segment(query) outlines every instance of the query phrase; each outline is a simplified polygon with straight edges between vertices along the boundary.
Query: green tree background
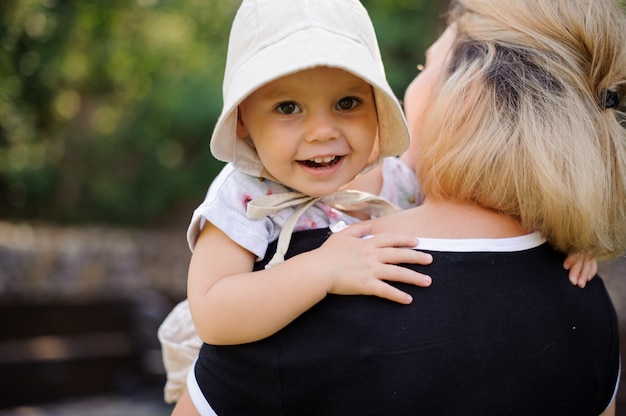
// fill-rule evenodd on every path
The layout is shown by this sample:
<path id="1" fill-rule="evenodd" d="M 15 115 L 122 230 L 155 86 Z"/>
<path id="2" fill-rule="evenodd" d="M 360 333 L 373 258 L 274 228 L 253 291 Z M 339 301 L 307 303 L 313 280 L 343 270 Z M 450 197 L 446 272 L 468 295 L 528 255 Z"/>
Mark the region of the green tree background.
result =
<path id="1" fill-rule="evenodd" d="M 188 218 L 192 210 L 202 199 L 210 182 L 223 165 L 210 156 L 208 141 L 221 107 L 221 84 L 230 25 L 239 0 L 2 0 L 0 7 L 0 217 L 13 221 L 46 221 L 64 224 L 105 224 L 144 227 L 162 226 L 182 216 Z M 424 50 L 442 30 L 441 14 L 445 9 L 447 0 L 362 0 L 374 20 L 391 85 L 399 98 L 416 72 L 416 65 L 423 62 Z"/>

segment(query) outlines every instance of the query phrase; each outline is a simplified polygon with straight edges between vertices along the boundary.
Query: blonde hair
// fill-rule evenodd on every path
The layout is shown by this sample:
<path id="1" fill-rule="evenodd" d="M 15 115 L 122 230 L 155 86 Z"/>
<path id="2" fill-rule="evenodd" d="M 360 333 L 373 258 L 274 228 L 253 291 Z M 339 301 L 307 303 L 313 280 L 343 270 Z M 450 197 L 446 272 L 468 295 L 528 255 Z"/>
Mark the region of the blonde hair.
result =
<path id="1" fill-rule="evenodd" d="M 619 91 L 623 101 L 626 84 L 626 17 L 613 0 L 453 0 L 448 21 L 458 25 L 458 36 L 450 53 L 448 70 L 432 94 L 419 138 L 418 176 L 428 197 L 472 202 L 514 217 L 528 230 L 539 230 L 555 248 L 566 253 L 587 252 L 599 257 L 620 255 L 626 248 L 626 118 L 623 107 L 605 108 L 607 91 Z"/>

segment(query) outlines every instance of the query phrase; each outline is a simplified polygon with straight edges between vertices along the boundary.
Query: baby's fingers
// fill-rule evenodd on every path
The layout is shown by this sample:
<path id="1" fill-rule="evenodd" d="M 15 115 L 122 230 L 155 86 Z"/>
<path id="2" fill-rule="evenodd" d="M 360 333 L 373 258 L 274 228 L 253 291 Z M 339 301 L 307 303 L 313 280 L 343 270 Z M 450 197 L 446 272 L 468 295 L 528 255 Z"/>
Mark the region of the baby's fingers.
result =
<path id="1" fill-rule="evenodd" d="M 390 266 L 385 278 L 386 281 L 380 280 L 376 280 L 372 283 L 373 295 L 403 304 L 408 304 L 412 302 L 412 298 L 409 294 L 386 282 L 387 281 L 400 282 L 414 285 L 422 287 L 427 287 L 431 285 L 432 281 L 430 276 L 399 266 Z"/>
<path id="2" fill-rule="evenodd" d="M 388 234 L 382 234 L 370 235 L 366 237 L 370 239 L 378 248 L 386 248 L 390 247 L 415 248 L 418 244 L 418 240 L 414 237 L 410 235 L 404 234 L 386 233 Z"/>
<path id="3" fill-rule="evenodd" d="M 582 261 L 578 261 L 571 264 L 565 264 L 564 267 L 569 270 L 568 278 L 573 285 L 577 285 L 578 283 L 579 278 L 583 263 Z"/>
<path id="4" fill-rule="evenodd" d="M 412 296 L 405 292 L 383 281 L 377 280 L 372 283 L 372 290 L 371 294 L 378 297 L 402 304 L 410 304 L 413 300 Z"/>
<path id="5" fill-rule="evenodd" d="M 432 283 L 432 278 L 428 275 L 421 273 L 405 267 L 400 266 L 390 265 L 385 274 L 384 280 L 388 281 L 399 282 L 403 283 L 410 284 L 422 287 L 429 287 Z"/>
<path id="6" fill-rule="evenodd" d="M 594 259 L 586 259 L 583 263 L 580 271 L 578 276 L 577 283 L 576 283 L 580 288 L 584 288 L 589 281 L 596 275 L 597 271 L 597 261 Z"/>
<path id="7" fill-rule="evenodd" d="M 396 248 L 398 249 L 389 250 L 389 253 L 385 259 L 386 263 L 391 264 L 402 264 L 400 263 L 411 264 L 428 265 L 433 262 L 433 258 L 431 254 L 422 252 L 420 251 L 403 248 Z"/>
<path id="8" fill-rule="evenodd" d="M 416 271 L 406 267 L 398 266 L 401 264 L 411 264 L 428 265 L 432 263 L 433 259 L 432 255 L 423 252 L 405 248 L 386 248 L 381 255 L 380 260 L 386 264 L 384 271 L 378 276 L 382 276 L 384 280 L 407 283 L 423 287 L 431 286 L 432 280 L 430 276 Z"/>
<path id="9" fill-rule="evenodd" d="M 563 265 L 565 269 L 569 270 L 569 279 L 572 284 L 584 288 L 587 282 L 591 280 L 597 274 L 597 262 L 595 258 L 590 257 L 579 253 L 570 255 L 567 257 Z"/>

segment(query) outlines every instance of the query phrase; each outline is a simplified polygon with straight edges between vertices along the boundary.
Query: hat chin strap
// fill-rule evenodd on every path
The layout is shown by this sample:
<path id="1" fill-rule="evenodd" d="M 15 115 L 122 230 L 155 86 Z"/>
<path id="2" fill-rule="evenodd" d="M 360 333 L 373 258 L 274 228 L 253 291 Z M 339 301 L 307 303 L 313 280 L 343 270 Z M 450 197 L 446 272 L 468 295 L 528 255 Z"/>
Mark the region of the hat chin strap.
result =
<path id="1" fill-rule="evenodd" d="M 356 190 L 337 191 L 324 197 L 314 197 L 298 192 L 285 192 L 256 198 L 249 202 L 247 208 L 247 217 L 253 219 L 261 219 L 285 208 L 297 206 L 298 207 L 285 223 L 279 235 L 276 253 L 265 268 L 269 268 L 284 261 L 284 257 L 288 249 L 292 233 L 298 220 L 303 213 L 317 201 L 321 201 L 334 208 L 344 211 L 362 211 L 368 213 L 373 217 L 379 217 L 401 210 L 396 206 L 379 196 Z"/>

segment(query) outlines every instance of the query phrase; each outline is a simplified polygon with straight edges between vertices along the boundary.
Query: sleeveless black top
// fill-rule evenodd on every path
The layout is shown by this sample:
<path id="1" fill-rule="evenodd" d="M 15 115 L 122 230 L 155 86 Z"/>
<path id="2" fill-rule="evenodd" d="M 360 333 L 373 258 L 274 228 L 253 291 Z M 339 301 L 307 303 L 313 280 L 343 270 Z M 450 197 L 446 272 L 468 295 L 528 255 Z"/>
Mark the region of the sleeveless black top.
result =
<path id="1" fill-rule="evenodd" d="M 482 415 L 599 415 L 611 401 L 618 380 L 619 356 L 617 317 L 601 278 L 596 277 L 583 289 L 572 286 L 562 265 L 565 257 L 543 244 L 535 248 L 517 252 L 431 252 L 435 260 L 431 266 L 409 266 L 433 276 L 432 287 L 426 288 L 396 284 L 414 297 L 411 305 L 401 305 L 375 297 L 330 295 L 278 333 L 258 342 L 233 346 L 203 345 L 194 371 L 200 388 L 217 415 L 229 416 L 238 415 L 342 415 Z M 329 234 L 328 229 L 294 233 L 288 257 L 320 246 Z"/>

